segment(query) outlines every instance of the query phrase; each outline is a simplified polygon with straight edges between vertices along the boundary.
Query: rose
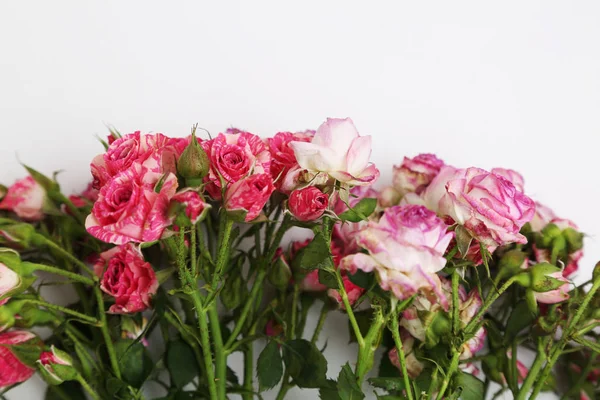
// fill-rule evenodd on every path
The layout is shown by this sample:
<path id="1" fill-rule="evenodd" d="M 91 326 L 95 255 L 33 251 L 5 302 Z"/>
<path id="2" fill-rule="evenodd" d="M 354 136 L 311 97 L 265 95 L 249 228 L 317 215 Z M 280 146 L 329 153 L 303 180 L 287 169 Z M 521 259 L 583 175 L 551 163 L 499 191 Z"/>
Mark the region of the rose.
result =
<path id="1" fill-rule="evenodd" d="M 563 272 L 559 271 L 547 275 L 556 280 L 564 283 L 556 289 L 551 290 L 543 292 L 534 291 L 534 297 L 538 303 L 547 304 L 553 304 L 565 301 L 565 300 L 569 299 L 570 285 L 570 281 L 563 276 Z"/>
<path id="2" fill-rule="evenodd" d="M 278 188 L 283 194 L 289 194 L 294 190 L 301 187 L 330 185 L 333 183 L 328 175 L 309 171 L 296 165 L 297 166 L 292 167 L 283 178 L 283 180 Z"/>
<path id="3" fill-rule="evenodd" d="M 329 201 L 329 197 L 313 185 L 306 188 L 293 191 L 290 195 L 288 205 L 290 211 L 294 217 L 300 221 L 310 221 L 315 220 L 321 217 L 327 208 Z"/>
<path id="4" fill-rule="evenodd" d="M 94 271 L 100 278 L 100 286 L 102 291 L 115 298 L 115 304 L 110 307 L 109 312 L 117 314 L 141 312 L 149 307 L 151 298 L 156 292 L 159 285 L 151 265 L 145 261 L 139 249 L 132 244 L 126 244 L 111 249 L 100 254 L 93 267 Z"/>
<path id="5" fill-rule="evenodd" d="M 457 169 L 449 166 L 445 166 L 424 192 L 422 198 L 426 206 L 435 211 L 440 215 L 449 217 L 456 223 L 463 226 L 478 240 L 486 246 L 499 246 L 511 243 L 527 243 L 526 238 L 519 233 L 521 227 L 533 217 L 535 210 L 535 203 L 515 187 L 514 184 L 499 175 L 477 168 Z"/>
<path id="6" fill-rule="evenodd" d="M 297 166 L 297 162 L 296 157 L 292 148 L 289 144 L 294 141 L 310 142 L 314 134 L 314 130 L 300 133 L 279 132 L 272 138 L 267 139 L 268 146 L 272 161 L 270 168 L 273 179 L 276 186 L 279 190 L 286 175 L 292 168 Z"/>
<path id="7" fill-rule="evenodd" d="M 343 276 L 342 280 L 343 282 L 344 288 L 347 294 L 349 303 L 352 307 L 356 302 L 363 294 L 365 290 L 351 282 L 348 276 Z M 329 289 L 328 292 L 329 297 L 336 301 L 340 307 L 340 308 L 345 310 L 346 308 L 343 302 L 342 297 L 339 290 L 333 289 Z"/>
<path id="8" fill-rule="evenodd" d="M 35 370 L 21 362 L 12 351 L 10 347 L 30 341 L 35 340 L 36 336 L 31 332 L 16 330 L 0 333 L 0 389 L 19 383 L 26 381 L 34 374 Z"/>
<path id="9" fill-rule="evenodd" d="M 304 275 L 299 285 L 302 291 L 315 292 L 322 292 L 327 290 L 328 288 L 319 281 L 318 270 L 313 270 Z M 301 249 L 305 247 L 310 243 L 312 239 L 307 239 L 302 241 L 296 241 L 292 242 L 288 256 L 283 258 L 291 261 L 289 262 L 285 261 L 289 265 Z M 336 242 L 332 241 L 330 247 L 333 263 L 335 268 L 337 269 L 342 258 L 342 250 Z"/>
<path id="10" fill-rule="evenodd" d="M 22 219 L 30 221 L 40 221 L 43 217 L 43 207 L 46 200 L 46 191 L 33 177 L 29 176 L 15 182 L 8 190 L 5 196 L 0 203 L 0 209 L 9 210 L 13 212 Z"/>
<path id="11" fill-rule="evenodd" d="M 225 195 L 224 207 L 228 211 L 234 213 L 245 213 L 244 221 L 250 222 L 258 216 L 272 193 L 275 189 L 270 174 L 264 173 L 249 176 L 234 183 L 227 188 Z"/>
<path id="12" fill-rule="evenodd" d="M 220 133 L 215 139 L 202 142 L 203 147 L 209 158 L 211 167 L 207 178 L 207 189 L 209 193 L 213 198 L 218 199 L 221 197 L 222 180 L 227 184 L 235 183 L 246 177 L 255 174 L 270 174 L 271 156 L 264 143 L 259 137 L 250 133 L 241 131 L 238 133 Z"/>
<path id="13" fill-rule="evenodd" d="M 444 162 L 432 154 L 420 154 L 412 159 L 405 157 L 401 165 L 393 167 L 393 187 L 399 192 L 400 196 L 410 192 L 421 193 L 437 175 L 442 167 L 444 166 Z"/>
<path id="14" fill-rule="evenodd" d="M 360 136 L 351 119 L 334 119 L 328 118 L 318 129 L 310 143 L 298 141 L 294 141 L 289 144 L 293 149 L 299 164 L 302 168 L 311 171 L 327 173 L 331 177 L 349 185 L 369 185 L 379 177 L 379 172 L 375 165 L 368 163 L 371 152 L 371 136 Z"/>
<path id="15" fill-rule="evenodd" d="M 211 208 L 210 204 L 206 203 L 198 192 L 192 189 L 188 189 L 177 193 L 172 197 L 171 202 L 181 204 L 184 208 L 184 212 L 186 216 L 192 224 L 196 224 L 198 221 L 202 220 L 207 211 Z"/>
<path id="16" fill-rule="evenodd" d="M 356 241 L 358 233 L 362 231 L 368 224 L 367 220 L 354 223 L 350 222 L 340 222 L 334 225 L 333 233 L 335 238 L 343 244 L 343 251 L 347 254 L 357 252 L 359 247 Z M 370 186 L 356 186 L 351 189 L 349 199 L 347 204 L 339 198 L 336 200 L 333 210 L 336 215 L 339 215 L 348 210 L 348 205 L 354 208 L 363 198 L 374 198 L 378 197 L 378 192 Z"/>
<path id="17" fill-rule="evenodd" d="M 378 222 L 370 221 L 367 227 L 357 234 L 357 244 L 367 250 L 368 254 L 360 253 L 347 256 L 342 260 L 340 268 L 348 270 L 353 273 L 358 269 L 368 272 L 375 270 L 379 279 L 380 286 L 385 290 L 391 290 L 396 297 L 401 300 L 408 298 L 417 293 L 422 293 L 433 302 L 439 302 L 444 309 L 448 309 L 448 300 L 442 289 L 441 282 L 437 272 L 444 268 L 446 261 L 444 254 L 453 236 L 452 232 L 447 232 L 447 225 L 431 211 L 422 206 L 407 205 L 387 208 Z"/>
<path id="18" fill-rule="evenodd" d="M 158 180 L 163 173 L 176 172 L 176 162 L 179 149 L 178 142 L 160 133 L 142 135 L 137 131 L 120 138 L 111 143 L 105 153 L 97 156 L 92 160 L 91 169 L 94 180 L 93 184 L 94 188 L 99 189 L 103 187 L 113 177 L 125 171 L 135 163 L 141 164 L 156 175 L 153 176 Z"/>
<path id="19" fill-rule="evenodd" d="M 18 274 L 6 265 L 0 261 L 0 298 L 18 288 L 21 284 L 21 279 Z M 0 305 L 2 305 L 1 301 Z"/>
<path id="20" fill-rule="evenodd" d="M 88 232 L 93 236 L 107 243 L 122 244 L 129 242 L 150 242 L 160 239 L 164 229 L 172 223 L 167 216 L 169 202 L 177 190 L 177 179 L 175 175 L 170 173 L 157 180 L 156 175 L 140 164 L 134 163 L 130 168 L 118 174 L 101 189 L 98 199 L 92 209 L 92 213 L 87 217 L 85 225 Z"/>
<path id="21" fill-rule="evenodd" d="M 48 383 L 54 385 L 58 385 L 69 380 L 74 380 L 77 378 L 78 374 L 77 370 L 73 367 L 73 362 L 70 356 L 65 352 L 58 349 L 54 346 L 51 346 L 51 350 L 41 353 L 40 357 L 37 363 L 41 373 Z"/>
<path id="22" fill-rule="evenodd" d="M 510 169 L 500 168 L 492 168 L 491 173 L 501 176 L 509 181 L 513 183 L 513 184 L 519 191 L 524 192 L 524 179 L 522 175 L 516 171 Z"/>

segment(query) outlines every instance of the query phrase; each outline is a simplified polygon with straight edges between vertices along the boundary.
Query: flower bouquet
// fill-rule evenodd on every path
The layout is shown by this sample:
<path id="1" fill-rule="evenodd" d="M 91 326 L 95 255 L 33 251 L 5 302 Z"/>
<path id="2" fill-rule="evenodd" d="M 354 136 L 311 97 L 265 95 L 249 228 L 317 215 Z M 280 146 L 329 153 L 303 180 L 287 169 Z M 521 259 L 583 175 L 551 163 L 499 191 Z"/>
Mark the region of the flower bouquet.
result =
<path id="1" fill-rule="evenodd" d="M 292 388 L 311 389 L 309 397 L 330 400 L 365 399 L 451 399 L 480 400 L 494 393 L 511 392 L 515 399 L 535 398 L 541 391 L 553 391 L 567 398 L 596 399 L 600 366 L 598 335 L 600 271 L 578 288 L 571 281 L 582 255 L 583 235 L 574 224 L 527 196 L 521 175 L 509 169 L 454 168 L 430 153 L 404 159 L 393 171 L 393 184 L 376 190 L 373 185 L 380 173 L 370 161 L 371 137 L 360 136 L 350 119 L 329 119 L 315 131 L 281 132 L 267 139 L 236 129 L 201 138 L 196 128 L 184 139 L 137 132 L 125 135 L 112 130 L 101 153 L 91 161 L 92 183 L 79 195 L 64 196 L 56 180 L 26 166 L 29 176 L 0 191 L 0 387 L 5 393 L 37 372 L 49 384 L 45 399 L 169 399 L 284 398 Z M 347 317 L 350 339 L 359 351 L 340 368 L 330 369 L 324 353 L 327 341 L 320 332 L 329 316 L 341 313 Z M 50 301 L 46 294 L 57 288 L 73 301 Z M 291 241 L 287 232 L 304 239 Z"/>

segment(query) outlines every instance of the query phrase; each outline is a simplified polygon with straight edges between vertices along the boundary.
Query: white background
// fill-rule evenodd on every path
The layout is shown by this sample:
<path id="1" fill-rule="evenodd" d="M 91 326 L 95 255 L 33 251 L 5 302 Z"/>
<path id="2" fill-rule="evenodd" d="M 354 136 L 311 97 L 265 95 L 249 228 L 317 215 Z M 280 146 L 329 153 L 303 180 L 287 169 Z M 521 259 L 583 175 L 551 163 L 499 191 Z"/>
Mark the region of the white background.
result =
<path id="1" fill-rule="evenodd" d="M 500 166 L 518 169 L 526 178 L 526 192 L 577 223 L 588 236 L 584 268 L 587 272 L 600 256 L 600 229 L 597 138 L 600 130 L 600 3 L 591 1 L 567 2 L 386 2 L 250 2 L 246 3 L 156 2 L 4 1 L 0 2 L 0 181 L 8 184 L 23 174 L 16 158 L 46 173 L 61 169 L 60 181 L 68 193 L 83 188 L 89 178 L 89 160 L 102 149 L 93 135 L 105 136 L 107 123 L 122 131 L 159 131 L 174 136 L 185 136 L 196 122 L 213 133 L 232 125 L 263 135 L 317 127 L 327 116 L 352 117 L 361 133 L 373 135 L 373 159 L 382 170 L 382 183 L 389 179 L 392 165 L 420 152 L 433 152 L 450 164 L 488 168 Z M 324 338 L 329 337 L 330 374 L 335 377 L 343 361 L 354 358 L 355 348 L 346 345 L 346 322 L 342 317 L 329 321 Z M 42 384 L 36 379 L 7 396 L 11 399 L 40 399 Z M 289 398 L 306 398 L 296 391 Z"/>

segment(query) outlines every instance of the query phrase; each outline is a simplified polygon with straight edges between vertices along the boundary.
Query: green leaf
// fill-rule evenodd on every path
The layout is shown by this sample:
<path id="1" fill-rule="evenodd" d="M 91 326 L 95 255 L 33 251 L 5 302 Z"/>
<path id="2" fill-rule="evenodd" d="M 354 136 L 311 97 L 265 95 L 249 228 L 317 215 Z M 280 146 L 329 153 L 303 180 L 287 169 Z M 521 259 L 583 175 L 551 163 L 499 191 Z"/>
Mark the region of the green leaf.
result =
<path id="1" fill-rule="evenodd" d="M 283 357 L 287 370 L 299 388 L 316 388 L 321 386 L 326 382 L 327 362 L 324 357 L 314 344 L 302 339 L 295 339 L 284 343 L 283 350 Z"/>
<path id="2" fill-rule="evenodd" d="M 465 257 L 471 245 L 473 238 L 471 234 L 467 230 L 463 225 L 457 225 L 455 231 L 455 236 L 458 248 L 460 253 L 463 258 Z"/>
<path id="3" fill-rule="evenodd" d="M 336 273 L 332 271 L 323 269 L 319 269 L 318 272 L 318 278 L 320 283 L 331 289 L 338 289 L 338 283 L 336 275 Z"/>
<path id="4" fill-rule="evenodd" d="M 182 388 L 193 380 L 199 373 L 197 362 L 194 352 L 191 346 L 182 340 L 177 340 L 168 342 L 166 353 L 166 358 L 165 362 L 171 378 L 171 382 L 178 388 Z"/>
<path id="5" fill-rule="evenodd" d="M 35 367 L 36 363 L 40 356 L 42 352 L 43 348 L 43 344 L 39 338 L 35 337 L 25 342 L 14 345 L 3 345 L 3 347 L 8 347 L 13 354 L 15 356 L 24 364 L 31 367 Z"/>
<path id="6" fill-rule="evenodd" d="M 357 379 L 350 366 L 348 362 L 342 368 L 338 377 L 338 381 L 337 386 L 341 400 L 361 400 L 365 397 L 357 383 Z"/>
<path id="7" fill-rule="evenodd" d="M 480 400 L 485 398 L 485 386 L 483 382 L 470 374 L 462 373 L 457 377 L 457 383 L 462 389 L 462 391 L 460 399 L 465 400 Z"/>
<path id="8" fill-rule="evenodd" d="M 379 388 L 384 389 L 390 392 L 395 391 L 403 390 L 405 387 L 403 378 L 397 376 L 395 377 L 376 377 L 368 379 L 368 382 L 373 386 Z M 396 373 L 399 371 L 396 368 Z"/>
<path id="9" fill-rule="evenodd" d="M 22 163 L 23 166 L 29 173 L 35 181 L 39 184 L 48 192 L 59 192 L 59 187 L 58 183 L 51 179 L 34 169 Z"/>
<path id="10" fill-rule="evenodd" d="M 361 270 L 357 269 L 356 273 L 352 274 L 347 274 L 350 281 L 354 284 L 364 289 L 370 289 L 373 285 L 375 281 L 375 273 L 368 273 Z"/>
<path id="11" fill-rule="evenodd" d="M 152 371 L 154 364 L 142 343 L 134 341 L 130 339 L 122 340 L 115 343 L 115 348 L 121 369 L 123 381 L 136 388 L 140 388 Z"/>
<path id="12" fill-rule="evenodd" d="M 515 307 L 511 313 L 506 326 L 504 338 L 504 342 L 508 344 L 512 342 L 522 330 L 532 325 L 535 318 L 534 314 L 530 311 L 526 301 L 520 301 Z"/>
<path id="13" fill-rule="evenodd" d="M 257 361 L 257 376 L 258 378 L 260 391 L 272 388 L 278 384 L 282 377 L 283 373 L 283 363 L 279 347 L 276 341 L 270 341 L 262 351 Z"/>
<path id="14" fill-rule="evenodd" d="M 332 270 L 333 266 L 332 257 L 329 244 L 322 232 L 319 232 L 307 246 L 301 249 L 293 260 L 292 265 L 295 270 L 302 269 L 307 271 L 311 271 L 317 269 L 327 269 Z"/>
<path id="15" fill-rule="evenodd" d="M 374 212 L 377 205 L 377 198 L 363 198 L 352 208 L 350 208 L 346 211 L 339 215 L 339 217 L 342 221 L 355 222 L 359 222 L 365 220 Z"/>
<path id="16" fill-rule="evenodd" d="M 67 381 L 57 386 L 48 386 L 45 396 L 45 400 L 75 400 L 86 399 L 85 395 L 81 386 L 78 382 L 74 381 Z"/>
<path id="17" fill-rule="evenodd" d="M 319 388 L 319 398 L 322 400 L 341 400 L 338 391 L 337 386 L 337 382 L 334 380 L 328 380 L 323 386 Z"/>

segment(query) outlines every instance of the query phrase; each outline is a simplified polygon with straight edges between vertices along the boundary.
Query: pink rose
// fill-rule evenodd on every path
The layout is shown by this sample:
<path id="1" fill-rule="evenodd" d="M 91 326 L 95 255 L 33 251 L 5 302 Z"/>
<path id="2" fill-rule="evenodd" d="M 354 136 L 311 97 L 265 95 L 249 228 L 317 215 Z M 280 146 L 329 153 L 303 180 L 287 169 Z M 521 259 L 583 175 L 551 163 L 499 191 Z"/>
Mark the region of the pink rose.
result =
<path id="1" fill-rule="evenodd" d="M 524 179 L 522 175 L 516 171 L 510 169 L 498 168 L 493 168 L 490 172 L 500 176 L 511 182 L 519 191 L 524 192 Z"/>
<path id="2" fill-rule="evenodd" d="M 216 199 L 220 199 L 222 184 L 221 179 L 227 184 L 235 183 L 251 175 L 270 174 L 271 156 L 264 143 L 259 137 L 247 132 L 241 132 L 239 133 L 220 133 L 215 139 L 202 142 L 203 147 L 209 157 L 211 166 L 207 180 L 209 183 L 207 189 L 211 196 Z"/>
<path id="3" fill-rule="evenodd" d="M 439 302 L 444 309 L 448 309 L 448 300 L 442 289 L 441 282 L 437 272 L 444 268 L 446 261 L 444 254 L 454 234 L 447 231 L 447 225 L 431 211 L 422 206 L 409 205 L 389 207 L 378 222 L 370 221 L 367 227 L 357 234 L 357 244 L 367 250 L 369 254 L 359 253 L 344 257 L 340 267 L 353 273 L 358 269 L 368 272 L 375 270 L 378 276 L 381 287 L 385 290 L 391 290 L 397 298 L 403 300 L 417 293 L 422 293 L 433 302 Z"/>
<path id="4" fill-rule="evenodd" d="M 408 332 L 401 330 L 400 334 L 402 342 L 402 349 L 405 355 L 406 366 L 409 377 L 413 379 L 417 378 L 424 369 L 425 365 L 417 359 L 414 350 L 415 344 L 415 340 Z M 402 374 L 402 369 L 397 351 L 397 347 L 389 351 L 388 356 L 392 365 L 396 366 Z"/>
<path id="5" fill-rule="evenodd" d="M 325 285 L 321 284 L 318 277 L 318 270 L 313 270 L 306 274 L 300 284 L 301 291 L 316 292 L 322 292 L 328 289 Z M 292 242 L 288 257 L 291 262 L 296 256 L 299 251 L 310 243 L 312 239 L 307 239 L 305 240 Z M 334 266 L 337 269 L 342 258 L 342 250 L 333 240 L 331 243 L 331 250 Z"/>
<path id="6" fill-rule="evenodd" d="M 182 204 L 185 208 L 184 209 L 185 214 L 190 220 L 192 224 L 195 224 L 203 218 L 207 211 L 211 208 L 210 204 L 206 203 L 198 192 L 192 189 L 187 189 L 177 193 L 172 197 L 171 201 Z"/>
<path id="7" fill-rule="evenodd" d="M 342 280 L 344 285 L 344 288 L 347 294 L 350 305 L 353 306 L 356 302 L 363 294 L 365 290 L 351 282 L 348 276 L 343 276 Z M 337 302 L 341 309 L 345 309 L 345 306 L 342 300 L 341 294 L 338 290 L 334 289 L 329 289 L 328 292 L 329 297 L 333 299 Z"/>
<path id="8" fill-rule="evenodd" d="M 446 165 L 423 193 L 423 199 L 428 208 L 436 211 L 440 215 L 449 217 L 458 224 L 463 226 L 478 240 L 488 246 L 499 246 L 511 243 L 526 243 L 526 238 L 519 233 L 522 226 L 533 218 L 535 211 L 535 205 L 533 201 L 516 188 L 514 184 L 499 175 L 477 168 L 457 169 Z"/>
<path id="9" fill-rule="evenodd" d="M 0 262 L 0 298 L 10 292 L 19 287 L 21 283 L 21 279 L 17 273 L 4 264 L 5 263 Z M 4 304 L 0 302 L 0 305 Z"/>
<path id="10" fill-rule="evenodd" d="M 321 292 L 327 290 L 327 286 L 320 283 L 318 275 L 318 270 L 313 270 L 306 274 L 306 275 L 300 284 L 300 290 L 308 292 Z"/>
<path id="11" fill-rule="evenodd" d="M 393 173 L 393 187 L 402 195 L 412 192 L 421 193 L 437 175 L 442 167 L 444 166 L 444 162 L 432 154 L 421 154 L 411 159 L 406 157 L 400 166 L 394 166 Z"/>
<path id="12" fill-rule="evenodd" d="M 379 177 L 379 172 L 375 166 L 369 162 L 371 151 L 371 136 L 360 136 L 351 119 L 334 119 L 328 118 L 318 129 L 310 143 L 298 141 L 294 141 L 289 144 L 293 149 L 299 164 L 302 168 L 311 171 L 326 173 L 333 178 L 350 185 L 367 185 L 372 183 Z"/>
<path id="13" fill-rule="evenodd" d="M 270 168 L 273 179 L 277 188 L 279 189 L 286 175 L 292 168 L 297 166 L 297 162 L 296 157 L 292 148 L 289 144 L 294 141 L 310 142 L 315 133 L 301 133 L 279 132 L 272 138 L 267 139 L 268 145 L 272 160 Z"/>
<path id="14" fill-rule="evenodd" d="M 78 371 L 73 366 L 73 361 L 67 353 L 58 349 L 53 344 L 50 351 L 42 352 L 38 361 L 37 362 L 39 368 L 43 370 L 42 374 L 47 381 L 53 385 L 57 385 L 69 380 L 75 380 L 78 375 Z"/>
<path id="15" fill-rule="evenodd" d="M 28 380 L 34 373 L 34 369 L 22 363 L 11 351 L 10 346 L 18 345 L 37 338 L 33 333 L 25 331 L 14 330 L 0 334 L 0 389 Z"/>
<path id="16" fill-rule="evenodd" d="M 97 156 L 92 160 L 91 167 L 92 174 L 94 178 L 93 187 L 96 189 L 100 189 L 113 177 L 125 171 L 135 163 L 141 164 L 148 170 L 154 173 L 157 181 L 163 173 L 176 172 L 176 163 L 178 152 L 174 141 L 161 133 L 141 135 L 139 131 L 120 137 L 111 144 L 105 153 Z"/>
<path id="17" fill-rule="evenodd" d="M 328 207 L 329 199 L 327 195 L 313 185 L 306 188 L 293 191 L 290 195 L 288 205 L 290 211 L 294 217 L 300 221 L 311 221 L 320 218 Z"/>
<path id="18" fill-rule="evenodd" d="M 174 196 L 177 188 L 177 179 L 175 175 L 170 173 L 159 180 L 156 175 L 140 164 L 135 163 L 128 169 L 118 174 L 101 189 L 98 199 L 92 209 L 92 213 L 87 217 L 85 226 L 88 232 L 93 236 L 107 243 L 122 244 L 129 242 L 150 242 L 160 239 L 165 228 L 171 224 L 167 214 L 170 199 Z"/>
<path id="19" fill-rule="evenodd" d="M 46 192 L 42 186 L 35 181 L 33 177 L 29 176 L 14 183 L 8 190 L 5 196 L 0 203 L 0 210 L 9 210 L 13 212 L 22 219 L 30 221 L 37 221 L 43 219 L 43 208 L 46 197 Z"/>
<path id="20" fill-rule="evenodd" d="M 359 248 L 357 242 L 358 234 L 368 225 L 368 221 L 361 221 L 356 223 L 348 222 L 340 222 L 335 224 L 333 229 L 334 237 L 338 239 L 343 245 L 343 251 L 347 254 L 358 252 Z M 378 192 L 370 186 L 356 186 L 351 189 L 349 198 L 347 202 L 350 207 L 354 207 L 364 198 L 378 198 Z M 339 215 L 348 210 L 348 206 L 342 200 L 338 198 L 334 205 L 333 210 L 336 215 Z"/>
<path id="21" fill-rule="evenodd" d="M 547 304 L 553 304 L 565 301 L 565 300 L 569 299 L 570 283 L 568 279 L 564 277 L 562 272 L 560 271 L 548 275 L 558 280 L 565 283 L 557 289 L 544 292 L 534 292 L 534 296 L 538 303 Z"/>
<path id="22" fill-rule="evenodd" d="M 231 212 L 246 212 L 245 221 L 249 222 L 258 217 L 273 191 L 275 190 L 270 174 L 264 173 L 250 176 L 240 180 L 228 186 L 225 195 L 224 208 Z"/>
<path id="23" fill-rule="evenodd" d="M 333 183 L 328 175 L 317 173 L 319 172 L 313 172 L 303 169 L 299 166 L 293 166 L 286 174 L 283 178 L 283 180 L 278 188 L 281 193 L 288 194 L 297 189 L 308 186 L 317 186 L 330 185 Z"/>
<path id="24" fill-rule="evenodd" d="M 150 299 L 156 292 L 159 285 L 152 266 L 144 260 L 140 250 L 132 244 L 125 244 L 111 249 L 100 254 L 98 259 L 93 267 L 94 271 L 100 278 L 100 286 L 102 291 L 115 298 L 115 304 L 110 307 L 109 312 L 119 314 L 140 312 L 150 307 Z"/>

